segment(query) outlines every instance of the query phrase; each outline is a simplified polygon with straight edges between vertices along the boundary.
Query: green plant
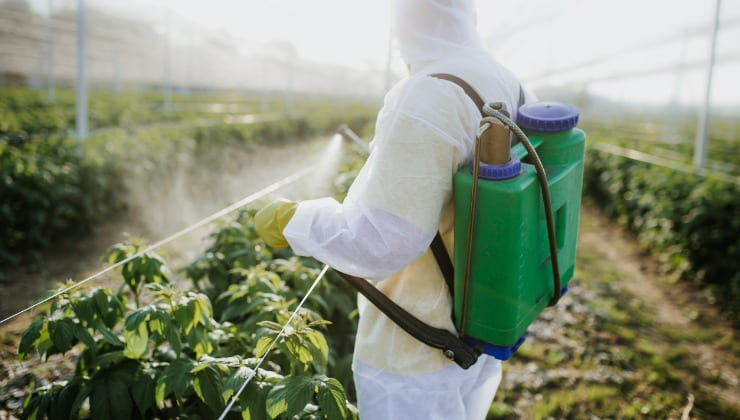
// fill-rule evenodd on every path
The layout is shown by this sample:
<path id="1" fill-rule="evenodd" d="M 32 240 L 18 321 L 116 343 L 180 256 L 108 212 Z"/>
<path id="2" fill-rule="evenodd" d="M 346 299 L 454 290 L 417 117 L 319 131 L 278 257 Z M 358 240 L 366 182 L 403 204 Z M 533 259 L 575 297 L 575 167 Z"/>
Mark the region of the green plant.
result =
<path id="1" fill-rule="evenodd" d="M 134 418 L 213 417 L 219 415 L 229 400 L 248 378 L 254 376 L 229 417 L 256 418 L 350 418 L 356 415 L 340 381 L 326 375 L 346 359 L 352 347 L 339 341 L 354 334 L 355 323 L 347 314 L 353 310 L 353 302 L 332 277 L 321 287 L 321 295 L 312 295 L 279 339 L 278 334 L 288 320 L 299 297 L 305 294 L 319 271 L 316 261 L 294 257 L 284 251 L 274 255 L 254 233 L 251 223 L 251 211 L 244 211 L 238 218 L 215 233 L 213 246 L 185 270 L 197 290 L 177 290 L 170 282 L 172 277 L 164 260 L 154 253 L 145 253 L 121 266 L 122 285 L 116 292 L 104 289 L 66 293 L 52 305 L 47 316 L 36 318 L 24 333 L 19 346 L 19 360 L 23 360 L 35 351 L 44 358 L 69 351 L 80 352 L 74 377 L 35 390 L 25 401 L 23 418 L 52 418 L 85 417 Z M 114 245 L 107 258 L 111 264 L 132 256 L 144 247 L 141 243 Z M 264 356 L 274 339 L 276 344 L 260 369 L 256 369 L 257 358 Z M 324 332 L 334 320 L 329 341 Z M 338 343 L 331 351 L 329 342 Z"/>
<path id="2" fill-rule="evenodd" d="M 637 234 L 642 242 L 658 254 L 665 265 L 679 272 L 683 278 L 711 287 L 717 300 L 735 317 L 740 313 L 740 245 L 737 239 L 740 235 L 740 186 L 734 184 L 684 173 L 613 155 L 593 149 L 587 149 L 584 191 L 610 215 Z"/>

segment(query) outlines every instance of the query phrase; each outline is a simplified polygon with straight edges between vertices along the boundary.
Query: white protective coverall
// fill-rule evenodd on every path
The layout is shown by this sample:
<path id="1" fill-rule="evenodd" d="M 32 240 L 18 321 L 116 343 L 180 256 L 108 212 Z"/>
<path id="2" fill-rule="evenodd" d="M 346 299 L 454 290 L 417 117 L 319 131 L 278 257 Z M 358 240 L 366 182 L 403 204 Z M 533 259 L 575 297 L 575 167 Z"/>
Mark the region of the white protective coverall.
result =
<path id="1" fill-rule="evenodd" d="M 451 295 L 429 247 L 438 228 L 451 255 L 453 238 L 453 216 L 452 193 L 454 173 L 471 159 L 474 139 L 481 117 L 472 100 L 456 84 L 427 76 L 436 73 L 451 73 L 468 82 L 487 101 L 503 101 L 514 117 L 519 94 L 519 80 L 499 64 L 481 47 L 476 28 L 472 0 L 395 0 L 396 30 L 403 59 L 410 66 L 410 76 L 402 80 L 387 93 L 376 123 L 375 137 L 370 147 L 370 156 L 341 204 L 331 198 L 303 201 L 282 233 L 297 255 L 311 256 L 343 272 L 374 281 L 379 289 L 412 314 L 433 326 L 455 331 L 450 315 L 452 310 Z M 501 379 L 501 362 L 483 354 L 469 370 L 463 370 L 437 350 L 418 341 L 397 326 L 373 305 L 360 296 L 360 316 L 353 363 L 361 419 L 484 419 Z"/>

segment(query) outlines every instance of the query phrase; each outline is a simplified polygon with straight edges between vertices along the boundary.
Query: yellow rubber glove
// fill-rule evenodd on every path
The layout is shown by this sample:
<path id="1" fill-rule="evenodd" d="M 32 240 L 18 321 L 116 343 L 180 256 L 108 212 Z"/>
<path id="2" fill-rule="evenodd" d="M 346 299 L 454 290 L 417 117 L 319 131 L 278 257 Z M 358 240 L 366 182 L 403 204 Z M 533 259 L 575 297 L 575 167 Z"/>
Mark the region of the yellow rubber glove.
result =
<path id="1" fill-rule="evenodd" d="M 289 222 L 296 210 L 298 203 L 284 199 L 280 199 L 269 204 L 263 208 L 255 215 L 254 222 L 255 229 L 258 235 L 271 247 L 277 249 L 289 247 L 289 245 L 282 232 Z"/>

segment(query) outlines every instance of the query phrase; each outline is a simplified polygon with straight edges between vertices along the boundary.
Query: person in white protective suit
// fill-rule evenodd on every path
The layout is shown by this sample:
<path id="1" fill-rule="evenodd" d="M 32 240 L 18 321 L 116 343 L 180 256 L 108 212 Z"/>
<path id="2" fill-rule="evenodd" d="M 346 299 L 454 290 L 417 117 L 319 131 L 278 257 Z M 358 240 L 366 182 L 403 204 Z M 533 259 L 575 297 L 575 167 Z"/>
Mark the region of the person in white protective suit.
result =
<path id="1" fill-rule="evenodd" d="M 487 101 L 503 102 L 514 118 L 521 86 L 516 77 L 492 58 L 482 47 L 477 32 L 473 0 L 394 0 L 395 28 L 402 57 L 411 73 L 389 91 L 377 119 L 375 137 L 371 144 L 369 157 L 342 203 L 328 197 L 296 203 L 281 201 L 269 205 L 256 216 L 258 231 L 270 245 L 290 246 L 297 255 L 312 256 L 342 272 L 373 281 L 380 290 L 419 319 L 435 327 L 456 331 L 451 318 L 452 305 L 450 293 L 429 246 L 438 229 L 451 255 L 453 236 L 453 174 L 472 158 L 473 144 L 481 117 L 479 109 L 457 84 L 428 76 L 437 73 L 453 74 L 466 81 Z M 446 358 L 440 350 L 426 346 L 398 327 L 377 308 L 360 297 L 360 316 L 353 363 L 361 419 L 484 419 L 501 379 L 501 362 L 483 354 L 475 365 L 465 370 Z"/>

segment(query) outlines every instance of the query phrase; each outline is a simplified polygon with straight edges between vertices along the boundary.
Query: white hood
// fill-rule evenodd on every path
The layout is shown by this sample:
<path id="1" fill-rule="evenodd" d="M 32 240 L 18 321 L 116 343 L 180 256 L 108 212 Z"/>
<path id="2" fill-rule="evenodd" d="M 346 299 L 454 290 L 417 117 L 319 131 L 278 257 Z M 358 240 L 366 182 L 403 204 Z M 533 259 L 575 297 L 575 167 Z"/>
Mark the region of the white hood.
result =
<path id="1" fill-rule="evenodd" d="M 476 25 L 476 19 L 473 0 L 394 0 L 394 28 L 397 37 L 402 58 L 411 67 L 412 73 L 427 64 L 468 48 L 482 48 Z"/>

